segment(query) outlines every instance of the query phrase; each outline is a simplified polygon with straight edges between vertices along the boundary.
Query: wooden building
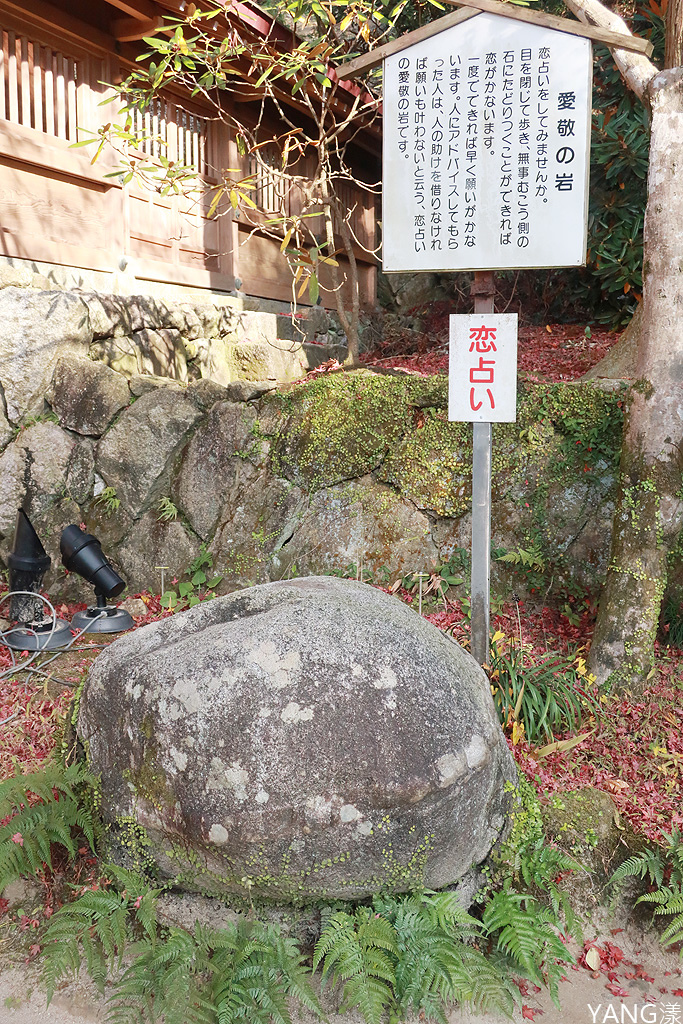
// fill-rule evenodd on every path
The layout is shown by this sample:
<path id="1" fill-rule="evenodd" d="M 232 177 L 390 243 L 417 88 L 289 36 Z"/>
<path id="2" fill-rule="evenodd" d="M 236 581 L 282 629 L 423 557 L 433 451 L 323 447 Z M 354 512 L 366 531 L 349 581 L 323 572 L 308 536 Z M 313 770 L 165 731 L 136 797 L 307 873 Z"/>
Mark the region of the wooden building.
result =
<path id="1" fill-rule="evenodd" d="M 0 0 L 0 256 L 97 271 L 115 272 L 127 259 L 133 263 L 137 280 L 229 291 L 237 286 L 247 295 L 288 301 L 292 294 L 291 274 L 274 240 L 229 214 L 208 220 L 207 201 L 202 207 L 175 196 L 163 196 L 106 174 L 116 169 L 115 157 L 103 155 L 93 166 L 89 149 L 71 148 L 88 130 L 112 120 L 116 106 L 100 106 L 109 83 L 125 79 L 140 50 L 142 36 L 161 24 L 164 15 L 183 11 L 184 0 Z M 148 115 L 154 134 L 166 138 L 168 155 L 194 165 L 207 183 L 217 180 L 222 168 L 243 167 L 245 175 L 253 171 L 247 156 L 241 158 L 226 126 L 210 117 L 211 109 L 179 93 L 168 92 Z M 375 202 L 366 190 L 359 190 L 347 199 L 354 208 L 353 228 L 361 244 L 358 250 L 362 304 L 375 304 L 375 261 L 366 251 L 375 245 Z M 370 128 L 359 135 L 354 161 L 368 182 L 379 179 L 380 130 Z M 273 29 L 268 17 L 254 4 L 232 1 L 230 14 L 256 35 Z M 271 212 L 272 189 L 261 167 L 255 194 L 264 218 Z M 334 306 L 334 296 L 323 292 L 324 304 Z"/>

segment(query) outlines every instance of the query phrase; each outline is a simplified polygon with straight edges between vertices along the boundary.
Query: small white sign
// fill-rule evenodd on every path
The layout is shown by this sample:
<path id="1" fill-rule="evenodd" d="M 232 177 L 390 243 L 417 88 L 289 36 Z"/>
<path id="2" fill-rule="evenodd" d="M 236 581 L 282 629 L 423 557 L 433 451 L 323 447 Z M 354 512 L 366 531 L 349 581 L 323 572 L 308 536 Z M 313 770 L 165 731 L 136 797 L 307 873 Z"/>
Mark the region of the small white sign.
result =
<path id="1" fill-rule="evenodd" d="M 449 398 L 448 417 L 450 421 L 475 422 L 514 422 L 516 417 L 517 373 L 517 314 L 477 314 L 470 315 L 450 315 L 449 374 Z"/>
<path id="2" fill-rule="evenodd" d="M 540 268 L 585 265 L 586 246 L 592 76 L 592 53 L 589 39 L 496 15 L 484 13 L 385 58 L 383 101 L 383 270 L 387 272 Z"/>

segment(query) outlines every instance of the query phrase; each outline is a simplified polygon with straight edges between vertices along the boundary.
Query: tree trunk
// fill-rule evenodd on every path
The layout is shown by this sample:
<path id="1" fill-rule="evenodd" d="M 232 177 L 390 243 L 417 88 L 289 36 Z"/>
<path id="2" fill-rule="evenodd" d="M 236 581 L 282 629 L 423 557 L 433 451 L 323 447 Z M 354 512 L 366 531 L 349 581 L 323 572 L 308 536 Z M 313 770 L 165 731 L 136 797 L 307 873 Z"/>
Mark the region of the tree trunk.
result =
<path id="1" fill-rule="evenodd" d="M 683 63 L 683 0 L 669 0 L 666 12 L 666 35 L 664 68 L 680 67 Z"/>
<path id="2" fill-rule="evenodd" d="M 683 459 L 683 346 L 681 338 L 683 317 L 683 67 L 659 73 L 649 85 L 652 121 L 647 204 L 644 229 L 643 303 L 642 326 L 633 400 L 626 418 L 610 562 L 590 657 L 590 667 L 600 682 L 608 679 L 619 689 L 642 690 L 654 660 L 654 642 L 666 579 L 666 554 L 680 532 L 682 507 L 681 494 Z"/>

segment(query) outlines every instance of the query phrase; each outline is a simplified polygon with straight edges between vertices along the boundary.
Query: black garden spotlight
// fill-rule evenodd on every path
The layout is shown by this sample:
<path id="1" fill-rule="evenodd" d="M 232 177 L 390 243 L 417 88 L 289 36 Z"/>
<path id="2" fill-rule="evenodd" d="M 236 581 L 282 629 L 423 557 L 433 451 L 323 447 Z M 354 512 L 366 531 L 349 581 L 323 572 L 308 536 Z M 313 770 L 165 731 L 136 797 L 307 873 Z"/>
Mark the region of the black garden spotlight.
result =
<path id="1" fill-rule="evenodd" d="M 9 617 L 18 624 L 3 635 L 3 642 L 13 649 L 25 651 L 49 650 L 66 646 L 72 639 L 70 624 L 54 615 L 45 615 L 47 605 L 39 595 L 40 586 L 51 561 L 26 513 L 20 508 L 17 514 L 13 547 L 8 556 L 10 598 Z"/>
<path id="2" fill-rule="evenodd" d="M 125 589 L 126 583 L 113 568 L 103 553 L 98 539 L 82 530 L 74 524 L 67 527 L 63 532 L 60 539 L 60 549 L 63 564 L 68 571 L 77 573 L 95 588 L 96 604 L 81 612 L 76 613 L 70 626 L 74 630 L 95 633 L 111 633 L 125 631 L 133 626 L 134 622 L 130 614 L 124 610 L 107 604 L 107 600 L 118 596 Z"/>

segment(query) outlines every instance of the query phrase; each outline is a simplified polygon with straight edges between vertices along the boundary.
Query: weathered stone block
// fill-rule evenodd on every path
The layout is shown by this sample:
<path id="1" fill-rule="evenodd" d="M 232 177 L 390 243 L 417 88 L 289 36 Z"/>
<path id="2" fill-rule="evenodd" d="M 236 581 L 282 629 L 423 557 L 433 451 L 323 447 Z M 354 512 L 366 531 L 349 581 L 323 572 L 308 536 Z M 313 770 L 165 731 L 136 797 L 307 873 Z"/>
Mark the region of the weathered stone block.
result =
<path id="1" fill-rule="evenodd" d="M 80 434 L 98 437 L 104 432 L 119 411 L 129 404 L 131 396 L 126 379 L 102 363 L 96 363 L 89 359 L 67 356 L 59 359 L 46 397 L 63 426 Z"/>

